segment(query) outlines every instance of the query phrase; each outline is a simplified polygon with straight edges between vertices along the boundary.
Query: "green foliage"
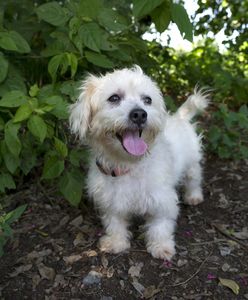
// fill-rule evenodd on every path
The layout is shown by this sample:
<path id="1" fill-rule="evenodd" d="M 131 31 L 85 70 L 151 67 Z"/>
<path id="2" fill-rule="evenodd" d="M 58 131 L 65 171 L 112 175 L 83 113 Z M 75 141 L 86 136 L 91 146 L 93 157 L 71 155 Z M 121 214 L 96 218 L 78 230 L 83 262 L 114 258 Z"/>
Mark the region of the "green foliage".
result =
<path id="1" fill-rule="evenodd" d="M 18 220 L 25 210 L 27 205 L 23 205 L 7 213 L 1 213 L 1 210 L 0 213 L 0 258 L 3 254 L 3 248 L 9 237 L 10 239 L 13 235 L 13 231 L 11 227 L 11 224 L 17 220 Z M 1 176 L 0 179 L 1 181 Z M 0 207 L 1 209 L 1 205 Z"/>
<path id="2" fill-rule="evenodd" d="M 248 134 L 248 109 L 246 105 L 240 107 L 239 111 L 235 112 L 228 110 L 227 105 L 221 104 L 216 112 L 213 113 L 213 123 L 208 130 L 208 136 L 209 146 L 212 151 L 217 153 L 220 158 L 236 158 L 234 159 L 248 158 L 248 142 L 247 138 Z"/>
<path id="3" fill-rule="evenodd" d="M 173 112 L 175 109 L 175 103 L 170 100 L 178 97 L 179 102 L 184 100 L 187 93 L 195 87 L 196 83 L 204 87 L 210 87 L 212 90 L 212 100 L 215 104 L 215 111 L 211 115 L 211 124 L 207 131 L 208 137 L 209 149 L 222 158 L 231 158 L 238 159 L 247 158 L 248 147 L 246 139 L 248 132 L 244 120 L 247 120 L 248 79 L 247 76 L 247 66 L 242 63 L 242 55 L 240 58 L 240 53 L 228 51 L 222 54 L 218 50 L 211 39 L 206 39 L 205 42 L 194 49 L 190 52 L 177 52 L 171 48 L 162 48 L 158 45 L 153 43 L 150 46 L 150 55 L 157 61 L 160 66 L 159 74 L 156 69 L 152 71 L 154 76 L 159 83 L 163 93 L 172 96 L 164 98 L 168 106 Z"/>

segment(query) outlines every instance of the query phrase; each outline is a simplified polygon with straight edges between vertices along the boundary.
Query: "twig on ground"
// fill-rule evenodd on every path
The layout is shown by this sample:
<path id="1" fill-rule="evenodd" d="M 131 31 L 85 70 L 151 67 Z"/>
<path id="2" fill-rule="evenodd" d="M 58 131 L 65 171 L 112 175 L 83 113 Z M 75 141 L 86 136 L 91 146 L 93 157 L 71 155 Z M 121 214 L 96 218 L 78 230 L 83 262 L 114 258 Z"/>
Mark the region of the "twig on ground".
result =
<path id="1" fill-rule="evenodd" d="M 228 238 L 235 241 L 236 242 L 243 248 L 247 251 L 248 251 L 248 245 L 245 243 L 241 241 L 233 236 L 226 230 L 221 227 L 221 225 L 215 223 L 211 223 L 209 224 L 213 227 L 223 235 Z"/>
<path id="2" fill-rule="evenodd" d="M 217 243 L 226 242 L 226 239 L 215 239 L 217 240 L 206 241 L 200 242 L 196 242 L 189 244 L 192 245 L 203 245 L 207 244 L 205 245 Z"/>
<path id="3" fill-rule="evenodd" d="M 198 268 L 190 277 L 185 280 L 185 281 L 170 285 L 165 286 L 167 287 L 174 287 L 186 284 L 187 283 L 197 275 L 200 271 L 203 266 L 211 255 L 212 255 L 212 251 L 211 251 L 208 256 L 204 259 Z"/>

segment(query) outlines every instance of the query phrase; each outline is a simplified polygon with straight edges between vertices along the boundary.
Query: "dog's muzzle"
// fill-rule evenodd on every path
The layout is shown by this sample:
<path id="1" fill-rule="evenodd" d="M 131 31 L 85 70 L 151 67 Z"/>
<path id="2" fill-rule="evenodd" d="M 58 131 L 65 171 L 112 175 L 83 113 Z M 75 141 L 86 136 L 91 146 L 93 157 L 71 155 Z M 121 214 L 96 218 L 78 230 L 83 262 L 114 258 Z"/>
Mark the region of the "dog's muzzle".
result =
<path id="1" fill-rule="evenodd" d="M 140 108 L 136 108 L 130 111 L 129 118 L 132 122 L 133 123 L 138 126 L 139 129 L 143 128 L 143 127 L 147 120 L 147 112 L 144 110 Z"/>

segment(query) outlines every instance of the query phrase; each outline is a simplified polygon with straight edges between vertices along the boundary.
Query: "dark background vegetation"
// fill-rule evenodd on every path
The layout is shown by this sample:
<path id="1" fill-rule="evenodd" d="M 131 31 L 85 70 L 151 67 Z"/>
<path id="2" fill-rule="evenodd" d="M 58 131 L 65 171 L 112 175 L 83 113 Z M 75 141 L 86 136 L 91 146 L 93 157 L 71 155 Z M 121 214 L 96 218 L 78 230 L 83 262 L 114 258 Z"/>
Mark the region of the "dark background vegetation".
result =
<path id="1" fill-rule="evenodd" d="M 0 2 L 0 172 L 0 257 L 3 253 L 3 246 L 12 234 L 11 224 L 20 217 L 27 206 L 12 207 L 9 195 L 34 181 L 41 186 L 57 186 L 56 190 L 74 206 L 78 206 L 83 196 L 84 169 L 87 165 L 87 153 L 81 146 L 76 145 L 68 130 L 68 105 L 76 101 L 80 82 L 88 72 L 99 74 L 110 70 L 138 64 L 157 81 L 164 95 L 168 108 L 173 111 L 193 89 L 196 84 L 212 89 L 212 103 L 206 117 L 204 129 L 207 152 L 215 158 L 240 160 L 248 158 L 247 136 L 248 132 L 248 63 L 248 34 L 247 30 L 248 10 L 248 2 L 235 0 L 197 1 L 199 6 L 195 16 L 190 20 L 182 4 L 176 4 L 169 0 L 147 0 L 119 1 L 115 0 L 53 1 L 10 0 Z M 157 31 L 163 33 L 171 22 L 175 22 L 184 38 L 192 41 L 194 35 L 202 35 L 202 39 L 191 52 L 177 51 L 169 46 L 162 47 L 157 41 L 148 42 L 141 37 L 150 29 L 150 25 L 154 23 Z M 226 31 L 225 52 L 220 52 L 214 38 L 210 38 L 208 33 L 217 34 L 223 27 Z"/>

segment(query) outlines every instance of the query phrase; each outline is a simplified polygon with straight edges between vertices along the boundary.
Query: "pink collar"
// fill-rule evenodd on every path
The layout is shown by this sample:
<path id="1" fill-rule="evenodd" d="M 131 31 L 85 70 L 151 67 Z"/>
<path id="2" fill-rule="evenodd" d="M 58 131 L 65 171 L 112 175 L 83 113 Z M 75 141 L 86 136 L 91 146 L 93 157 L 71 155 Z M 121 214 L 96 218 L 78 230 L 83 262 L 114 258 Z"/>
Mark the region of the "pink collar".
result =
<path id="1" fill-rule="evenodd" d="M 122 169 L 118 167 L 113 169 L 108 168 L 104 168 L 102 164 L 97 160 L 96 159 L 96 164 L 99 169 L 103 174 L 114 177 L 122 176 L 126 174 L 131 170 L 128 169 Z"/>

